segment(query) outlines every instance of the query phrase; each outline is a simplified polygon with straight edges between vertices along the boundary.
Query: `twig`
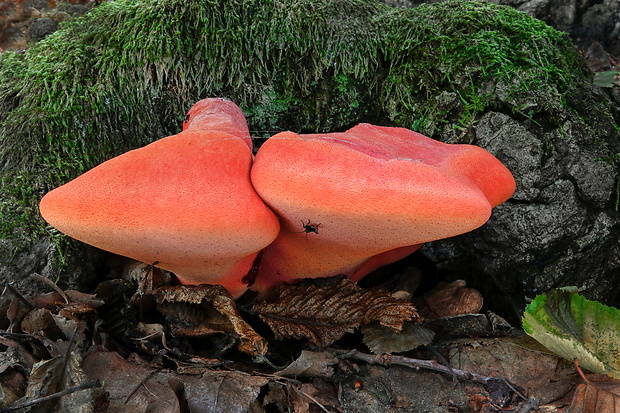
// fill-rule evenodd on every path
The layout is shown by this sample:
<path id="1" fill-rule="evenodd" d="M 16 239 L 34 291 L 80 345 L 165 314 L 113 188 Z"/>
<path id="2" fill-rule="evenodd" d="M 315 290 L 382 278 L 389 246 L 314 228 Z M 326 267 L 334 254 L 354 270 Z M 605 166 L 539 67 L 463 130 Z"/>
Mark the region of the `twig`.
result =
<path id="1" fill-rule="evenodd" d="M 459 386 L 461 386 L 461 384 L 458 377 L 454 372 L 452 368 L 449 364 L 449 363 L 441 353 L 433 347 L 427 347 L 441 362 L 441 364 L 449 369 L 452 376 L 454 382 Z"/>
<path id="2" fill-rule="evenodd" d="M 505 378 L 501 378 L 501 381 L 513 391 L 516 395 L 520 397 L 524 400 L 528 400 L 528 398 L 523 395 L 515 386 L 506 379 Z"/>
<path id="3" fill-rule="evenodd" d="M 8 290 L 16 297 L 21 301 L 31 310 L 35 309 L 35 307 L 18 291 L 9 283 L 5 283 L 5 290 Z"/>
<path id="4" fill-rule="evenodd" d="M 97 380 L 92 380 L 84 383 L 47 396 L 31 400 L 26 402 L 0 409 L 0 413 L 4 413 L 22 409 L 27 407 L 45 402 L 79 391 L 95 387 L 102 387 L 101 383 Z"/>
<path id="5" fill-rule="evenodd" d="M 137 391 L 141 386 L 145 385 L 146 382 L 153 376 L 161 371 L 160 369 L 155 369 L 157 370 L 153 370 L 146 375 L 140 382 L 129 394 L 126 398 L 123 404 L 124 405 L 126 404 Z"/>
<path id="6" fill-rule="evenodd" d="M 574 360 L 574 364 L 577 371 L 580 376 L 584 381 L 586 384 L 590 384 L 590 382 L 586 377 L 579 364 L 578 359 L 575 358 Z"/>
<path id="7" fill-rule="evenodd" d="M 53 282 L 52 280 L 37 273 L 32 273 L 30 277 L 43 283 L 47 285 L 57 292 L 64 300 L 68 305 L 71 301 L 64 291 Z"/>
<path id="8" fill-rule="evenodd" d="M 372 364 L 380 364 L 387 365 L 391 364 L 404 366 L 416 369 L 422 368 L 431 370 L 458 377 L 458 378 L 483 384 L 487 384 L 493 380 L 497 380 L 497 378 L 489 377 L 466 371 L 447 367 L 431 360 L 424 360 L 394 355 L 374 356 L 374 355 L 362 353 L 356 350 L 346 350 L 330 349 L 339 358 L 351 358 L 360 360 Z"/>
<path id="9" fill-rule="evenodd" d="M 29 334 L 21 333 L 15 333 L 9 332 L 2 330 L 0 330 L 0 337 L 5 337 L 19 341 L 20 340 L 36 340 L 36 339 L 33 335 Z"/>
<path id="10" fill-rule="evenodd" d="M 62 385 L 66 372 L 69 359 L 72 353 L 72 349 L 78 329 L 78 327 L 76 327 L 70 338 L 66 351 L 63 357 L 60 374 L 60 379 L 57 381 Z"/>
<path id="11" fill-rule="evenodd" d="M 305 397 L 315 404 L 322 410 L 325 412 L 329 413 L 329 410 L 324 406 L 317 400 L 309 394 L 305 392 L 299 388 L 292 386 L 293 389 L 297 392 L 303 397 Z"/>
<path id="12" fill-rule="evenodd" d="M 538 410 L 539 405 L 539 401 L 535 398 L 533 397 L 529 397 L 531 398 L 526 399 L 517 412 L 518 413 L 527 413 L 533 410 Z"/>

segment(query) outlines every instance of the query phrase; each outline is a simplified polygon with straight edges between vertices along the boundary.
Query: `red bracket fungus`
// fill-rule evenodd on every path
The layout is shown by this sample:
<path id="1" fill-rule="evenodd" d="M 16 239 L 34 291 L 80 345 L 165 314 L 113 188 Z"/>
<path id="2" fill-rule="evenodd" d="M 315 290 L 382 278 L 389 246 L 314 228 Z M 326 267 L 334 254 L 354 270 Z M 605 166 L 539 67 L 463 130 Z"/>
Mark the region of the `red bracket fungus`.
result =
<path id="1" fill-rule="evenodd" d="M 252 143 L 243 113 L 234 103 L 224 99 L 205 99 L 195 104 L 186 117 L 182 132 L 109 160 L 44 196 L 40 205 L 41 215 L 53 226 L 70 236 L 97 247 L 172 271 L 185 284 L 221 284 L 237 297 L 243 293 L 256 275 L 255 289 L 264 292 L 273 286 L 302 279 L 345 274 L 356 281 L 374 269 L 402 258 L 420 248 L 423 243 L 468 232 L 484 224 L 491 214 L 491 209 L 508 199 L 515 190 L 515 182 L 509 171 L 487 151 L 473 145 L 449 145 L 428 138 L 410 130 L 361 124 L 343 133 L 297 135 L 292 132 L 283 132 L 269 139 L 258 152 L 253 166 Z"/>
<path id="2" fill-rule="evenodd" d="M 400 259 L 418 249 L 423 243 L 468 232 L 484 224 L 490 216 L 492 208 L 508 199 L 515 190 L 515 182 L 511 174 L 493 155 L 481 148 L 470 145 L 452 145 L 439 142 L 407 129 L 361 124 L 343 133 L 315 134 L 300 135 L 292 132 L 279 133 L 268 140 L 257 153 L 251 174 L 252 182 L 259 195 L 280 217 L 281 231 L 276 240 L 265 249 L 263 262 L 254 287 L 262 292 L 275 285 L 300 279 L 346 274 L 356 281 L 375 268 Z M 307 225 L 319 224 L 318 231 L 308 231 Z"/>
<path id="3" fill-rule="evenodd" d="M 248 286 L 243 279 L 250 270 L 258 252 L 274 240 L 279 232 L 279 220 L 257 195 L 250 181 L 250 170 L 253 160 L 251 139 L 243 113 L 234 103 L 224 99 L 203 99 L 190 110 L 181 133 L 160 140 L 107 161 L 44 196 L 40 204 L 40 211 L 46 221 L 67 235 L 102 249 L 148 263 L 158 262 L 157 266 L 175 273 L 183 284 L 220 284 L 229 290 L 234 297 L 241 295 Z"/>

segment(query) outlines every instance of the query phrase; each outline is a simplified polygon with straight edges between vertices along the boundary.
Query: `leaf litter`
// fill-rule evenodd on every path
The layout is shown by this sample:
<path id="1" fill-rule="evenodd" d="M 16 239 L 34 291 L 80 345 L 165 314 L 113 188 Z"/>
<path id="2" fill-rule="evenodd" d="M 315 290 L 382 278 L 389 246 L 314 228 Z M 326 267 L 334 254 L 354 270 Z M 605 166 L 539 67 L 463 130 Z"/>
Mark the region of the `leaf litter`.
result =
<path id="1" fill-rule="evenodd" d="M 102 281 L 93 294 L 61 290 L 49 280 L 36 277 L 50 286 L 51 293 L 25 298 L 9 285 L 0 298 L 0 411 L 55 412 L 182 412 L 288 412 L 405 411 L 462 412 L 531 411 L 542 402 L 541 411 L 563 412 L 570 404 L 571 388 L 575 386 L 576 370 L 561 363 L 557 357 L 514 342 L 515 331 L 497 316 L 478 314 L 482 301 L 477 291 L 466 287 L 462 281 L 443 285 L 419 298 L 414 297 L 415 288 L 398 286 L 392 292 L 378 287 L 363 288 L 341 277 L 303 282 L 297 285 L 280 287 L 268 301 L 248 294 L 235 302 L 221 286 L 174 286 L 174 277 L 148 264 L 130 263 L 123 279 Z M 613 391 L 594 380 L 579 386 L 572 404 L 589 406 L 595 385 L 600 403 L 608 403 Z M 569 397 L 565 405 L 550 402 Z"/>
<path id="2" fill-rule="evenodd" d="M 260 303 L 253 307 L 262 320 L 268 324 L 278 339 L 289 337 L 300 339 L 305 338 L 317 346 L 326 347 L 332 344 L 346 334 L 352 332 L 361 325 L 375 321 L 392 331 L 400 332 L 404 322 L 412 319 L 421 320 L 413 304 L 409 301 L 394 299 L 387 290 L 375 289 L 363 289 L 348 279 L 342 279 L 332 285 L 320 286 L 310 283 L 304 283 L 294 286 L 278 287 L 276 291 L 278 297 L 277 301 Z"/>

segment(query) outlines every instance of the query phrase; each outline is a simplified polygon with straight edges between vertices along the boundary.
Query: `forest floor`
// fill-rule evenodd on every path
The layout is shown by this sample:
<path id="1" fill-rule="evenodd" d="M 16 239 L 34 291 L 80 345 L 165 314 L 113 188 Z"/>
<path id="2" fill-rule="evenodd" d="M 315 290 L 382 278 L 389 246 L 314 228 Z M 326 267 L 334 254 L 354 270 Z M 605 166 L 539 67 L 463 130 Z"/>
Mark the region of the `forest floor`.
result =
<path id="1" fill-rule="evenodd" d="M 415 298 L 416 269 L 393 274 L 405 287 L 394 290 L 355 287 L 340 279 L 284 288 L 279 297 L 267 302 L 248 295 L 235 303 L 221 288 L 177 286 L 172 278 L 148 265 L 124 265 L 119 278 L 103 281 L 94 292 L 62 291 L 49 280 L 40 279 L 50 287 L 50 294 L 28 296 L 7 286 L 0 300 L 0 413 L 20 409 L 35 412 L 235 412 L 459 412 L 572 412 L 587 411 L 591 401 L 620 403 L 616 383 L 598 375 L 583 376 L 578 368 L 547 351 L 520 330 L 493 313 L 481 314 L 482 296 L 462 283 L 443 284 Z M 6 0 L 0 4 L 0 50 L 23 51 L 66 18 L 86 13 L 97 1 Z M 593 73 L 614 72 L 618 61 L 595 43 L 583 52 Z M 601 85 L 615 86 L 613 73 L 609 79 L 598 77 Z M 36 29 L 35 21 L 48 19 Z M 315 301 L 306 299 L 312 290 Z"/>

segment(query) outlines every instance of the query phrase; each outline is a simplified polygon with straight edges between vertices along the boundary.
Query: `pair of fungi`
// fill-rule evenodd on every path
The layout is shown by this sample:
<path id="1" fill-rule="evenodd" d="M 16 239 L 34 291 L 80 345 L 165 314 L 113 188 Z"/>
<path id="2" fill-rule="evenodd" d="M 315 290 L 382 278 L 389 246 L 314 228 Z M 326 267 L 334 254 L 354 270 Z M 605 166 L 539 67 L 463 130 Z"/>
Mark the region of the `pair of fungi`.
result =
<path id="1" fill-rule="evenodd" d="M 492 208 L 507 200 L 516 189 L 512 174 L 492 155 L 477 146 L 445 144 L 406 129 L 360 124 L 343 133 L 315 134 L 280 133 L 270 138 L 253 158 L 251 139 L 243 113 L 232 101 L 214 98 L 201 100 L 189 112 L 181 133 L 160 140 L 107 161 L 44 196 L 40 205 L 41 214 L 47 222 L 69 236 L 102 249 L 148 263 L 175 273 L 183 284 L 221 284 L 237 298 L 249 287 L 264 293 L 276 285 L 302 279 L 344 274 L 357 281 L 374 269 L 402 258 L 418 249 L 423 243 L 464 233 L 479 227 L 488 220 Z"/>

